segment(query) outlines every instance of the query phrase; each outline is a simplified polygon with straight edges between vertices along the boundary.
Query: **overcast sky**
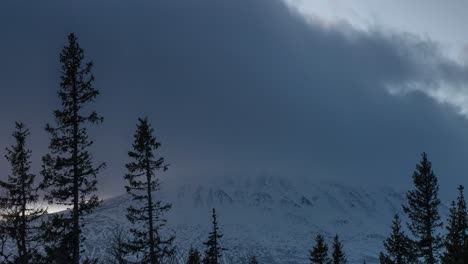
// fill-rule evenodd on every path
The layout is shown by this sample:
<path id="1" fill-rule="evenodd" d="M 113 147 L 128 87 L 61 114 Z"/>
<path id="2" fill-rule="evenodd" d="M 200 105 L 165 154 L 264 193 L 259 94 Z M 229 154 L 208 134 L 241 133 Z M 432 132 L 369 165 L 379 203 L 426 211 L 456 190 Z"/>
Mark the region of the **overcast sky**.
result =
<path id="1" fill-rule="evenodd" d="M 376 27 L 403 32 L 408 32 L 419 35 L 427 40 L 435 41 L 442 46 L 442 52 L 454 59 L 464 62 L 468 61 L 468 37 L 464 26 L 467 22 L 466 13 L 468 9 L 468 2 L 464 0 L 451 0 L 447 1 L 433 0 L 395 0 L 391 1 L 383 0 L 284 0 L 284 1 L 307 17 L 321 20 L 326 23 L 347 23 L 357 28 L 365 30 L 371 29 Z"/>
<path id="2" fill-rule="evenodd" d="M 467 41 L 463 28 L 467 23 L 462 1 L 391 1 L 338 1 L 292 0 L 250 0 L 92 1 L 88 0 L 76 2 L 56 0 L 24 4 L 17 1 L 1 1 L 0 6 L 0 119 L 0 146 L 12 144 L 11 134 L 15 121 L 23 121 L 33 132 L 29 142 L 34 154 L 34 169 L 39 170 L 41 156 L 46 153 L 49 138 L 43 128 L 47 122 L 53 122 L 52 111 L 58 107 L 59 51 L 66 43 L 66 34 L 75 31 L 88 59 L 95 62 L 96 87 L 102 92 L 93 107 L 106 118 L 103 125 L 89 128 L 95 143 L 94 150 L 96 161 L 107 161 L 108 167 L 99 177 L 100 193 L 105 197 L 122 193 L 124 166 L 138 117 L 148 115 L 162 144 L 161 152 L 172 166 L 164 177 L 179 181 L 241 175 L 263 175 L 334 180 L 349 184 L 388 185 L 403 189 L 410 185 L 412 172 L 421 152 L 427 151 L 440 181 L 443 197 L 453 199 L 457 184 L 468 184 L 466 165 L 468 158 L 468 72 L 463 51 Z M 0 160 L 2 178 L 8 174 L 7 162 Z"/>

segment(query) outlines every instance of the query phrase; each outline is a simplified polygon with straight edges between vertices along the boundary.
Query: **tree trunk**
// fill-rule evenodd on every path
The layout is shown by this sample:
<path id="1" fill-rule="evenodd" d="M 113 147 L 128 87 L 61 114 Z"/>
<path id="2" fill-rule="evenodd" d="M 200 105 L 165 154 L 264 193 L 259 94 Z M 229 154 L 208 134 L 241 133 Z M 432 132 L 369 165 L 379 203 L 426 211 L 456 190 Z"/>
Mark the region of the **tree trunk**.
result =
<path id="1" fill-rule="evenodd" d="M 77 90 L 76 83 L 75 79 L 72 88 L 73 92 L 72 96 L 73 96 L 73 150 L 72 158 L 73 168 L 73 213 L 72 217 L 73 223 L 72 252 L 72 258 L 73 264 L 79 264 L 80 260 L 80 237 L 79 214 L 79 186 L 78 163 L 78 128 L 79 130 L 78 121 Z M 76 76 L 73 77 L 76 78 Z"/>
<path id="2" fill-rule="evenodd" d="M 159 264 L 155 254 L 154 244 L 155 244 L 153 221 L 153 208 L 151 188 L 152 181 L 151 176 L 151 171 L 149 157 L 149 153 L 146 153 L 146 168 L 147 184 L 148 206 L 149 231 L 150 253 L 150 263 L 153 264 Z"/>

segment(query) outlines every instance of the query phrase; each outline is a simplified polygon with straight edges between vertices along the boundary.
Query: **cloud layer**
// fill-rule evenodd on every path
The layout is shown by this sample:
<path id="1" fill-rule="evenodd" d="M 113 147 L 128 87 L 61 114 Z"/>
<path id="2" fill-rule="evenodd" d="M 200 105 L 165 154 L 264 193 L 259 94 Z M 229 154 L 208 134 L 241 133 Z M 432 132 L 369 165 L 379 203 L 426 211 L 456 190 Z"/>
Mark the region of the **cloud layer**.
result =
<path id="1" fill-rule="evenodd" d="M 320 23 L 307 22 L 280 1 L 246 0 L 175 0 L 171 1 L 145 1 L 129 4 L 112 1 L 51 2 L 33 4 L 27 8 L 16 2 L 1 2 L 0 7 L 0 30 L 3 40 L 0 44 L 0 86 L 2 90 L 0 113 L 3 123 L 0 129 L 1 145 L 7 145 L 14 119 L 24 120 L 33 130 L 33 143 L 36 165 L 47 144 L 47 136 L 42 130 L 44 123 L 52 121 L 51 110 L 59 104 L 55 96 L 58 80 L 58 54 L 68 32 L 76 32 L 89 57 L 95 61 L 96 84 L 102 93 L 96 106 L 106 119 L 103 126 L 92 129 L 96 144 L 96 159 L 108 161 L 109 167 L 100 180 L 104 195 L 123 192 L 121 185 L 126 152 L 130 146 L 136 118 L 141 115 L 149 115 L 163 144 L 163 152 L 172 164 L 170 175 L 173 179 L 202 178 L 210 176 L 272 174 L 292 177 L 331 178 L 350 183 L 363 181 L 401 186 L 407 185 L 420 152 L 427 151 L 434 160 L 436 172 L 440 172 L 447 190 L 455 189 L 455 184 L 467 183 L 463 174 L 468 145 L 466 134 L 467 122 L 453 111 L 466 115 L 466 68 L 444 57 L 435 43 L 411 35 L 379 30 L 361 31 L 346 25 L 324 26 Z"/>

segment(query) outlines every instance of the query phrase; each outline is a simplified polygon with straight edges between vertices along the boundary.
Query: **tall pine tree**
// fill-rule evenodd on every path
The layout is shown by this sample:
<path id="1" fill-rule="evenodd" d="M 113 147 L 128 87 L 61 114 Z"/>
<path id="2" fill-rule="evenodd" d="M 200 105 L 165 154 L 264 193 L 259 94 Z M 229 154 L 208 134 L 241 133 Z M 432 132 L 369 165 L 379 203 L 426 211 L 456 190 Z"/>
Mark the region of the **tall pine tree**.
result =
<path id="1" fill-rule="evenodd" d="M 467 216 L 467 210 L 463 192 L 465 187 L 459 186 L 458 188 L 459 194 L 456 202 L 452 202 L 452 205 L 450 209 L 450 217 L 448 220 L 447 230 L 447 234 L 445 240 L 445 245 L 446 251 L 442 258 L 442 264 L 461 264 L 466 263 L 464 258 L 465 252 L 465 244 L 467 241 L 467 233 L 468 229 Z"/>
<path id="2" fill-rule="evenodd" d="M 384 242 L 384 246 L 386 253 L 381 252 L 380 256 L 380 260 L 381 264 L 408 264 L 417 263 L 417 256 L 416 249 L 414 246 L 414 242 L 409 238 L 407 236 L 402 229 L 400 217 L 396 214 L 394 217 L 392 228 L 392 232 L 390 236 Z"/>
<path id="3" fill-rule="evenodd" d="M 330 260 L 328 256 L 328 248 L 327 244 L 326 244 L 323 236 L 319 234 L 319 235 L 316 236 L 315 241 L 315 245 L 312 249 L 310 253 L 310 263 L 313 264 L 327 264 L 331 261 Z"/>
<path id="4" fill-rule="evenodd" d="M 10 241 L 17 247 L 14 253 L 10 251 L 9 254 L 2 250 L 0 260 L 1 263 L 11 263 L 20 264 L 39 263 L 41 256 L 38 250 L 41 243 L 41 235 L 39 231 L 40 227 L 37 220 L 47 212 L 45 210 L 36 206 L 38 201 L 38 189 L 35 183 L 35 175 L 30 172 L 31 166 L 31 152 L 26 145 L 26 139 L 30 134 L 28 129 L 26 129 L 22 123 L 17 123 L 13 135 L 15 140 L 15 144 L 6 149 L 7 153 L 5 156 L 11 167 L 11 173 L 8 177 L 7 181 L 0 181 L 0 187 L 5 195 L 0 198 L 0 202 L 2 210 L 0 216 L 0 231 L 4 236 L 4 241 Z"/>
<path id="5" fill-rule="evenodd" d="M 346 256 L 343 249 L 343 246 L 340 240 L 339 239 L 338 235 L 335 235 L 333 242 L 332 249 L 332 259 L 331 263 L 334 264 L 346 264 L 347 262 Z"/>
<path id="6" fill-rule="evenodd" d="M 218 225 L 216 213 L 215 208 L 213 208 L 212 211 L 212 230 L 209 234 L 208 240 L 203 244 L 207 247 L 205 251 L 205 255 L 203 260 L 203 264 L 219 264 L 222 256 L 222 251 L 223 251 L 227 250 L 221 246 L 219 242 L 219 241 L 223 236 L 220 232 Z"/>
<path id="7" fill-rule="evenodd" d="M 48 245 L 46 249 L 48 253 L 50 263 L 62 263 L 79 264 L 83 253 L 82 242 L 84 238 L 82 234 L 83 223 L 81 219 L 83 214 L 91 212 L 99 205 L 100 201 L 95 193 L 98 173 L 106 164 L 94 165 L 92 156 L 89 150 L 94 141 L 89 139 L 86 124 L 98 124 L 103 120 L 93 111 L 88 112 L 84 110 L 100 93 L 93 86 L 95 77 L 91 74 L 93 63 L 84 63 L 84 52 L 77 41 L 77 37 L 71 33 L 68 37 L 68 45 L 63 48 L 60 54 L 61 72 L 60 88 L 58 95 L 61 101 L 61 108 L 54 111 L 56 126 L 47 125 L 46 130 L 52 136 L 49 147 L 50 153 L 44 156 L 42 174 L 44 178 L 42 186 L 46 193 L 45 198 L 51 204 L 63 205 L 71 208 L 70 213 L 56 214 L 50 221 L 47 233 Z"/>
<path id="8" fill-rule="evenodd" d="M 171 256 L 174 252 L 173 243 L 174 237 L 163 239 L 161 233 L 161 229 L 166 225 L 166 220 L 162 218 L 163 214 L 171 208 L 171 205 L 154 199 L 154 195 L 160 190 L 160 184 L 159 180 L 156 176 L 156 171 L 165 171 L 169 167 L 165 163 L 164 158 L 157 156 L 155 152 L 161 145 L 153 134 L 154 131 L 150 125 L 147 118 L 143 119 L 139 118 L 136 132 L 134 136 L 133 151 L 129 151 L 128 155 L 131 161 L 125 165 L 128 171 L 124 178 L 128 181 L 126 189 L 138 206 L 130 206 L 127 210 L 127 218 L 134 225 L 130 230 L 133 236 L 130 240 L 128 247 L 132 252 L 141 254 L 142 263 L 159 264 L 164 263 L 164 259 Z"/>
<path id="9" fill-rule="evenodd" d="M 432 169 L 431 163 L 428 159 L 426 153 L 423 153 L 421 161 L 417 165 L 413 175 L 414 190 L 407 192 L 407 206 L 403 206 L 404 211 L 408 216 L 410 220 L 408 226 L 413 235 L 416 239 L 416 243 L 419 253 L 424 260 L 424 264 L 434 264 L 438 262 L 438 258 L 442 243 L 442 238 L 439 232 L 439 228 L 443 226 L 440 220 L 439 210 L 440 200 L 438 194 L 439 187 L 437 178 Z"/>

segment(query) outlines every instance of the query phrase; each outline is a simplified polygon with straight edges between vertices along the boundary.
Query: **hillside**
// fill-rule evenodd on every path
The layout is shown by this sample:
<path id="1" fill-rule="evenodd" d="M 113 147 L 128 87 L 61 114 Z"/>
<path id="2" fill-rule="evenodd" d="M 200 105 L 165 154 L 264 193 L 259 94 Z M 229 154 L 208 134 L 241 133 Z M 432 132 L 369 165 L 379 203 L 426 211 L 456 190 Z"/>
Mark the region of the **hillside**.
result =
<path id="1" fill-rule="evenodd" d="M 225 235 L 222 241 L 224 246 L 230 250 L 225 253 L 225 263 L 242 263 L 242 259 L 254 254 L 258 256 L 262 263 L 306 263 L 309 251 L 313 244 L 313 238 L 317 232 L 323 233 L 330 242 L 335 233 L 339 234 L 343 241 L 351 263 L 360 263 L 364 259 L 369 263 L 377 263 L 377 253 L 382 249 L 382 241 L 388 234 L 393 214 L 401 211 L 401 205 L 405 195 L 390 188 L 359 188 L 333 183 L 317 183 L 293 182 L 281 178 L 262 177 L 252 180 L 228 180 L 221 183 L 213 183 L 201 185 L 179 184 L 163 187 L 166 191 L 156 196 L 174 204 L 168 216 L 168 227 L 166 231 L 175 234 L 179 261 L 183 260 L 188 249 L 192 246 L 201 248 L 202 242 L 206 239 L 210 226 L 210 209 L 216 207 L 221 227 Z M 125 228 L 128 224 L 125 215 L 127 205 L 132 202 L 126 194 L 105 201 L 97 211 L 86 217 L 87 227 L 87 252 L 92 256 L 104 256 L 106 252 L 109 231 L 117 226 Z M 444 205 L 441 214 L 446 215 L 447 210 Z"/>

